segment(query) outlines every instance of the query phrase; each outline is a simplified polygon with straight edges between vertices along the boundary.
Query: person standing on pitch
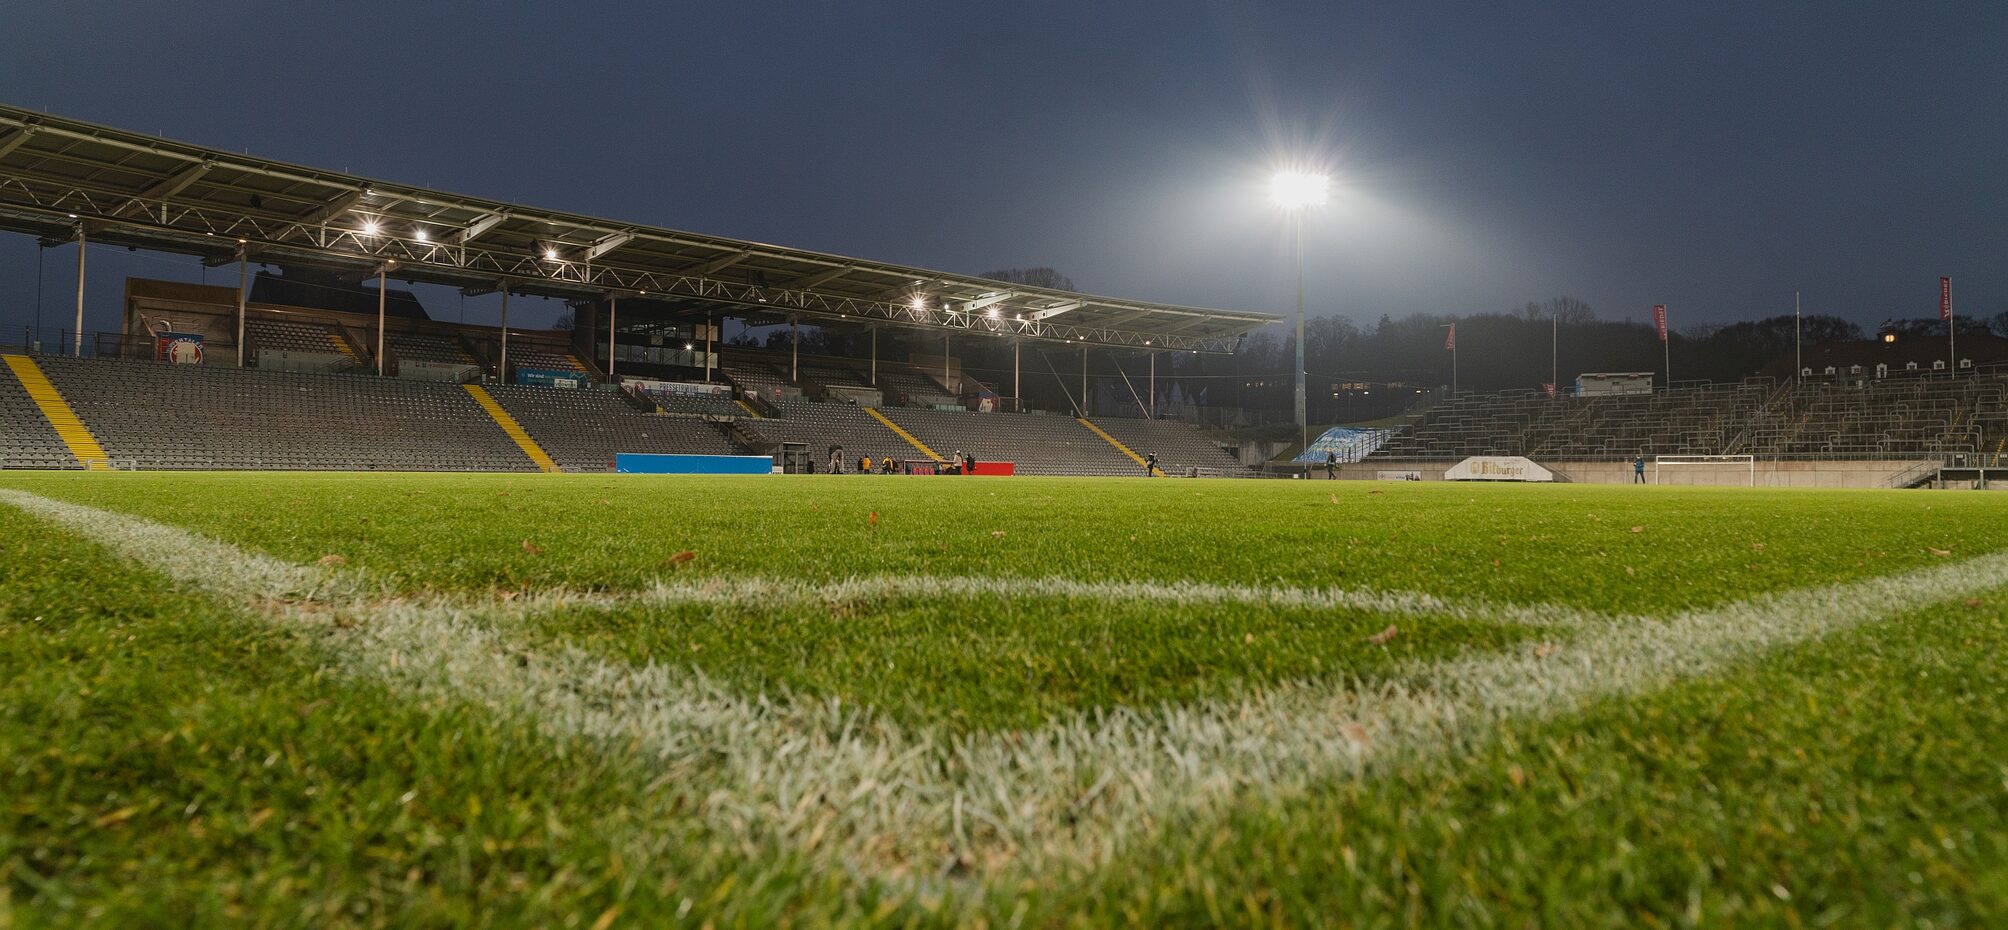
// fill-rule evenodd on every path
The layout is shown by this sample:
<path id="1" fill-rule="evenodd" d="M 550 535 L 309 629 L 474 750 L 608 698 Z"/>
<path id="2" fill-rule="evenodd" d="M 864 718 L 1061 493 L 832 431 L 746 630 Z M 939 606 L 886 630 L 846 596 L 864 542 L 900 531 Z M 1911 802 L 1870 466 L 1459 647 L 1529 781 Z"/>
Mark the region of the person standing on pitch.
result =
<path id="1" fill-rule="evenodd" d="M 1146 477 L 1151 477 L 1155 475 L 1158 469 L 1157 466 L 1158 458 L 1155 452 L 1150 452 L 1146 454 L 1145 461 Z"/>
<path id="2" fill-rule="evenodd" d="M 1338 462 L 1335 450 L 1328 450 L 1325 464 L 1328 480 L 1336 480 Z"/>
<path id="3" fill-rule="evenodd" d="M 1634 460 L 1633 464 L 1634 470 L 1634 484 L 1645 484 L 1645 460 L 1641 452 Z"/>

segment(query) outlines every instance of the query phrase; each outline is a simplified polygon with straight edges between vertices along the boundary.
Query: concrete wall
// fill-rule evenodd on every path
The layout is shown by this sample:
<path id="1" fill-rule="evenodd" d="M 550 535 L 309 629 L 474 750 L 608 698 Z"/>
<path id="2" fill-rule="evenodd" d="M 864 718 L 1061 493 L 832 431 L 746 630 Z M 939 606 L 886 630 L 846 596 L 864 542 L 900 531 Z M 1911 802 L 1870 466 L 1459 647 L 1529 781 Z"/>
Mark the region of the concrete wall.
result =
<path id="1" fill-rule="evenodd" d="M 1760 487 L 1888 488 L 1892 480 L 1923 464 L 1918 460 L 1889 460 L 1885 461 L 1806 461 L 1756 462 L 1754 483 Z M 1623 484 L 1633 482 L 1633 470 L 1630 462 L 1537 462 L 1555 473 L 1558 481 L 1591 484 Z M 1743 486 L 1751 483 L 1750 467 L 1740 465 L 1668 467 L 1660 477 L 1661 484 Z M 1420 471 L 1424 480 L 1439 480 L 1454 461 L 1370 461 L 1342 468 L 1342 480 L 1375 480 L 1376 471 Z M 1654 464 L 1648 460 L 1646 481 L 1654 481 Z M 1323 468 L 1314 468 L 1313 478 L 1323 479 Z"/>

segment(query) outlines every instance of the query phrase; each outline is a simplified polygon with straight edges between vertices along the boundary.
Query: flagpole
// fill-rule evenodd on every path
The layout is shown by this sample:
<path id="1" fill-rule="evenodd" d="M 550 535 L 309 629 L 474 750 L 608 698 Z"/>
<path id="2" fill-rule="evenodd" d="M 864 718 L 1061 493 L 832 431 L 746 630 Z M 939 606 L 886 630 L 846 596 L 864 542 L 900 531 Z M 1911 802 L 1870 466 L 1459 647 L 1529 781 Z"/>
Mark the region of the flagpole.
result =
<path id="1" fill-rule="evenodd" d="M 1666 387 L 1669 392 L 1672 390 L 1673 380 L 1671 376 L 1670 359 L 1670 311 L 1663 309 L 1661 313 L 1660 328 L 1660 336 L 1663 347 L 1663 361 L 1666 377 Z"/>
<path id="2" fill-rule="evenodd" d="M 1558 366 L 1558 334 L 1559 306 L 1551 314 L 1551 371 L 1550 393 L 1551 400 L 1559 389 Z"/>
<path id="3" fill-rule="evenodd" d="M 1949 350 L 1948 369 L 1949 377 L 1956 378 L 1957 365 L 1956 344 L 1956 317 L 1951 308 L 1949 277 L 1943 289 L 1946 321 L 1948 325 L 1948 344 Z"/>

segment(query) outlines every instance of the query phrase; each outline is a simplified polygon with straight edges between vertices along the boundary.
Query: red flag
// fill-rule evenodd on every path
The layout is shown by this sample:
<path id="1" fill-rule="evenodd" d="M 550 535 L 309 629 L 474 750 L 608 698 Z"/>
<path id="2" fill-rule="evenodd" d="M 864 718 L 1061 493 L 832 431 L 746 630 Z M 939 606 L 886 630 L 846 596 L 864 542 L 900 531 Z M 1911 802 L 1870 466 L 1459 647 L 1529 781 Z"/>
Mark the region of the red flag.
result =
<path id="1" fill-rule="evenodd" d="M 1456 346 L 1455 331 L 1455 323 L 1449 324 L 1444 349 L 1454 351 Z"/>
<path id="2" fill-rule="evenodd" d="M 1941 319 L 1948 322 L 1952 319 L 1950 285 L 1950 276 L 1942 276 L 1940 280 L 1941 290 Z"/>
<path id="3" fill-rule="evenodd" d="M 1543 391 L 1547 397 L 1552 398 L 1556 395 L 1556 386 L 1554 382 L 1543 382 L 1542 387 Z"/>
<path id="4" fill-rule="evenodd" d="M 1657 331 L 1659 340 L 1663 342 L 1667 341 L 1667 311 L 1665 305 L 1654 305 L 1653 310 L 1654 321 Z"/>

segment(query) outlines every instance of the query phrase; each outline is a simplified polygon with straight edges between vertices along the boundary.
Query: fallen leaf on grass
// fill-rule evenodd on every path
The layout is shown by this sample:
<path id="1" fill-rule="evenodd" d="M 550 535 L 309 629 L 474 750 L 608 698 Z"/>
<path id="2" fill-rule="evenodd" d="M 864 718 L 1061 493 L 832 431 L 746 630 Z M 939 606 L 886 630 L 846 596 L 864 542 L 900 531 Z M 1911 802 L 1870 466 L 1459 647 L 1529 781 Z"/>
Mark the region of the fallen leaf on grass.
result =
<path id="1" fill-rule="evenodd" d="M 1560 647 L 1556 644 L 1548 642 L 1544 642 L 1536 646 L 1533 654 L 1538 658 L 1546 658 L 1556 653 Z"/>
<path id="2" fill-rule="evenodd" d="M 1965 606 L 1972 608 L 1979 608 L 1984 606 L 1984 602 L 1978 598 L 1969 598 L 1964 601 Z"/>
<path id="3" fill-rule="evenodd" d="M 1951 551 L 1932 547 L 1926 547 L 1928 552 L 1935 557 L 1948 557 L 1953 554 Z"/>
<path id="4" fill-rule="evenodd" d="M 879 519 L 876 511 L 871 511 L 868 518 L 868 522 L 870 526 L 875 527 L 879 524 Z"/>
<path id="5" fill-rule="evenodd" d="M 1368 637 L 1368 641 L 1375 645 L 1383 645 L 1389 642 L 1399 634 L 1398 626 L 1391 625 L 1380 632 Z"/>
<path id="6" fill-rule="evenodd" d="M 1000 530 L 993 530 L 990 535 L 994 538 L 1002 538 L 1006 536 L 1006 531 Z"/>
<path id="7" fill-rule="evenodd" d="M 1334 493 L 1330 495 L 1330 502 L 1334 504 L 1338 504 L 1339 502 L 1337 495 Z"/>
<path id="8" fill-rule="evenodd" d="M 1371 745 L 1371 739 L 1364 726 L 1356 722 L 1350 722 L 1342 726 L 1342 733 L 1354 743 L 1364 748 Z"/>
<path id="9" fill-rule="evenodd" d="M 1753 542 L 1750 546 L 1751 550 L 1756 551 L 1762 551 L 1766 548 L 1766 544 L 1761 542 Z"/>
<path id="10" fill-rule="evenodd" d="M 1376 489 L 1366 492 L 1370 494 L 1376 495 L 1385 493 L 1381 490 Z"/>
<path id="11" fill-rule="evenodd" d="M 1519 765 L 1515 764 L 1509 766 L 1507 770 L 1507 776 L 1515 788 L 1519 788 L 1524 786 L 1526 779 L 1526 775 L 1523 769 Z"/>
<path id="12" fill-rule="evenodd" d="M 1243 640 L 1244 644 L 1253 644 L 1255 641 L 1255 636 L 1251 633 L 1244 633 L 1244 637 Z"/>
<path id="13" fill-rule="evenodd" d="M 330 554 L 322 556 L 318 561 L 319 565 L 337 567 L 346 565 L 347 561 L 344 556 L 337 554 Z"/>
<path id="14" fill-rule="evenodd" d="M 521 544 L 523 551 L 532 555 L 542 555 L 545 550 L 528 539 L 524 539 Z"/>
<path id="15" fill-rule="evenodd" d="M 138 806 L 128 806 L 103 815 L 94 821 L 94 826 L 101 828 L 107 827 L 131 818 L 139 812 Z"/>
<path id="16" fill-rule="evenodd" d="M 695 552 L 689 550 L 682 550 L 670 556 L 664 560 L 664 565 L 676 565 L 689 562 L 696 558 Z"/>
<path id="17" fill-rule="evenodd" d="M 1637 534 L 1645 532 L 1645 527 L 1641 525 L 1631 527 L 1630 532 Z"/>

